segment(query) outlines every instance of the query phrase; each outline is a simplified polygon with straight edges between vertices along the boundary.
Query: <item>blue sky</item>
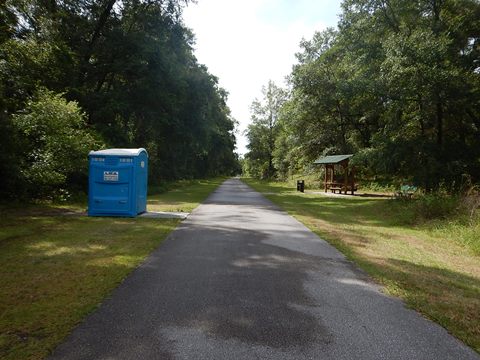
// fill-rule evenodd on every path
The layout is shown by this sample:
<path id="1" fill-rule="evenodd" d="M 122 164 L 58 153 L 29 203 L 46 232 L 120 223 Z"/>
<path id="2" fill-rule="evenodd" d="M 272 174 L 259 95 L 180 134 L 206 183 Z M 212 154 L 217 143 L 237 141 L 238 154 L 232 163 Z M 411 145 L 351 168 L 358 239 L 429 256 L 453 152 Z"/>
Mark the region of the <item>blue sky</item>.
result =
<path id="1" fill-rule="evenodd" d="M 190 4 L 184 11 L 184 24 L 193 30 L 196 36 L 195 54 L 201 64 L 205 64 L 211 73 L 219 78 L 219 84 L 229 92 L 228 104 L 232 112 L 233 117 L 239 121 L 240 125 L 237 137 L 237 150 L 243 155 L 246 151 L 246 141 L 242 133 L 250 121 L 249 107 L 254 98 L 260 97 L 261 87 L 271 79 L 279 85 L 284 85 L 284 80 L 291 70 L 296 61 L 295 54 L 299 49 L 298 45 L 303 38 L 310 39 L 316 31 L 322 30 L 329 26 L 335 26 L 340 12 L 340 0 L 198 0 L 198 4 Z"/>

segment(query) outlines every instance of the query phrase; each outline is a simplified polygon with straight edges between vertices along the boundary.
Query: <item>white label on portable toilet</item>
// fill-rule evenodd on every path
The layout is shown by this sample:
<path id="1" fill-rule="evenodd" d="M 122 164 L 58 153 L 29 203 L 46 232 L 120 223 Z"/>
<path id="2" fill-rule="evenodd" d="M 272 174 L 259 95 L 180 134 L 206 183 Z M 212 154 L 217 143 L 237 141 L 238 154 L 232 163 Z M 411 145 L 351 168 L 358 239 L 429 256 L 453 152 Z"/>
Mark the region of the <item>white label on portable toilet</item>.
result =
<path id="1" fill-rule="evenodd" d="M 118 171 L 104 171 L 103 176 L 104 181 L 118 181 L 119 179 L 119 175 Z"/>
<path id="2" fill-rule="evenodd" d="M 144 168 L 145 166 L 145 162 L 143 161 L 141 161 L 141 167 Z"/>

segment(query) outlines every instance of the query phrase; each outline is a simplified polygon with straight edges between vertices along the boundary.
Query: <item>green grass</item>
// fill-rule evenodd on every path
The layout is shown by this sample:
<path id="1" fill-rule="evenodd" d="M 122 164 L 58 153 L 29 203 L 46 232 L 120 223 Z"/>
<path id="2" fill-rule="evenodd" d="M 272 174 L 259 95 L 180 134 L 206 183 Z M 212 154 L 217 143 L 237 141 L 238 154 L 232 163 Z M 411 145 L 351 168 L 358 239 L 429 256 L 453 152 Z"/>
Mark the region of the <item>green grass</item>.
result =
<path id="1" fill-rule="evenodd" d="M 261 182 L 250 179 L 242 179 L 248 184 L 268 197 L 302 222 L 320 236 L 331 243 L 383 285 L 387 293 L 401 297 L 407 305 L 418 310 L 427 317 L 437 322 L 480 353 L 480 253 L 479 249 L 480 235 L 480 219 L 468 222 L 462 217 L 453 216 L 448 219 L 415 221 L 416 207 L 413 202 L 407 202 L 378 198 L 354 197 L 327 197 L 319 194 L 297 193 L 290 184 Z"/>
<path id="2" fill-rule="evenodd" d="M 94 218 L 82 216 L 85 204 L 55 206 L 51 205 L 34 205 L 26 206 L 3 204 L 0 208 L 0 359 L 41 359 L 48 355 L 63 338 L 89 313 L 96 308 L 111 291 L 178 225 L 179 220 L 136 218 Z M 221 181 L 221 179 L 181 182 L 169 192 L 154 195 L 149 198 L 149 210 L 159 210 L 192 211 Z"/>
<path id="3" fill-rule="evenodd" d="M 217 179 L 201 180 L 183 180 L 169 185 L 169 191 L 156 194 L 154 193 L 148 197 L 148 210 L 155 211 L 191 212 L 201 202 L 218 186 L 226 179 L 222 178 L 215 178 Z"/>

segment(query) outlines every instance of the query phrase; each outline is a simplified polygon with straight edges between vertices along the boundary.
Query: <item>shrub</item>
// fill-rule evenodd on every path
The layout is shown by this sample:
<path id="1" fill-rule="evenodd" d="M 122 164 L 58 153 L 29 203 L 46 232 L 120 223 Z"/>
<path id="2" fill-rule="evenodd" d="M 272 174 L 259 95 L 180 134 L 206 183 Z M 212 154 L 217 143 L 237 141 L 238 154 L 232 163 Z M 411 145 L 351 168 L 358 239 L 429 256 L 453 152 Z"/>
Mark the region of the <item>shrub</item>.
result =
<path id="1" fill-rule="evenodd" d="M 413 225 L 432 220 L 440 220 L 450 218 L 458 218 L 460 214 L 462 217 L 465 212 L 463 207 L 461 205 L 461 196 L 457 195 L 451 195 L 441 191 L 427 194 L 416 193 L 415 197 L 411 198 L 398 198 L 390 202 L 389 210 L 396 214 L 396 218 L 399 223 Z"/>
<path id="2" fill-rule="evenodd" d="M 24 182 L 26 195 L 35 198 L 57 198 L 60 194 L 62 198 L 68 197 L 68 190 L 74 186 L 71 179 L 86 179 L 87 171 L 87 157 L 89 150 L 98 148 L 102 144 L 93 133 L 87 129 L 83 113 L 76 102 L 69 102 L 64 99 L 61 94 L 55 94 L 47 90 L 41 90 L 36 95 L 27 105 L 23 113 L 15 115 L 13 120 L 23 142 L 23 158 L 20 165 L 20 177 Z"/>
<path id="3" fill-rule="evenodd" d="M 460 197 L 455 195 L 449 195 L 441 192 L 426 194 L 417 198 L 414 205 L 415 215 L 416 219 L 422 219 L 426 220 L 435 219 L 444 219 L 449 217 L 458 212 L 460 203 Z"/>
<path id="4" fill-rule="evenodd" d="M 480 186 L 470 186 L 464 194 L 461 199 L 461 206 L 468 216 L 471 223 L 476 222 L 478 215 L 479 217 L 478 211 L 480 208 Z"/>

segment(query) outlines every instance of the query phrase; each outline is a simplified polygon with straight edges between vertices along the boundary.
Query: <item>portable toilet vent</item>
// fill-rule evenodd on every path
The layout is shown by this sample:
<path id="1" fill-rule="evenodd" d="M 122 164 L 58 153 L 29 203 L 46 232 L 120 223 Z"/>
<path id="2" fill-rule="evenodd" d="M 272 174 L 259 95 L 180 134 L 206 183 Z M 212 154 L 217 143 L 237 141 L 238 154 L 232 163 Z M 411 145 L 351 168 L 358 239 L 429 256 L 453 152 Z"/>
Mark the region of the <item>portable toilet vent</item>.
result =
<path id="1" fill-rule="evenodd" d="M 148 156 L 147 151 L 143 148 L 137 149 L 109 149 L 89 152 L 89 181 L 88 216 L 106 216 L 135 217 L 136 215 L 146 211 L 147 197 L 148 161 Z"/>

